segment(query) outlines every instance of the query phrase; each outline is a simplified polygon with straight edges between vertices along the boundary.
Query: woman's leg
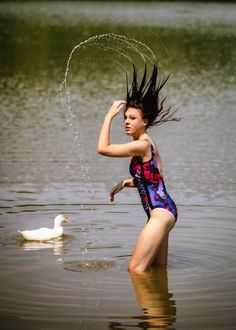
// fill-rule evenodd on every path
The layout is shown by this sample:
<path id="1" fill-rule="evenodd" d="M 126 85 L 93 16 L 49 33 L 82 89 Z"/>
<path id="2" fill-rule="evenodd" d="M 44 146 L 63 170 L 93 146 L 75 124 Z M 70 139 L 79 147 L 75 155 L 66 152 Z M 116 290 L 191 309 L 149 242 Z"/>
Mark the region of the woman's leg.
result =
<path id="1" fill-rule="evenodd" d="M 167 260 L 168 242 L 168 234 L 173 227 L 175 223 L 175 219 L 172 213 L 165 209 L 161 208 L 157 208 L 151 211 L 151 216 L 148 222 L 145 226 L 138 239 L 131 259 L 128 267 L 129 271 L 133 271 L 139 273 L 146 271 L 149 266 L 154 262 L 158 261 L 158 254 L 162 260 L 162 262 L 165 258 L 165 253 Z"/>
<path id="2" fill-rule="evenodd" d="M 163 265 L 167 265 L 168 257 L 168 247 L 169 233 L 167 233 L 167 234 L 164 238 L 162 243 L 157 254 L 154 259 L 153 264 Z"/>

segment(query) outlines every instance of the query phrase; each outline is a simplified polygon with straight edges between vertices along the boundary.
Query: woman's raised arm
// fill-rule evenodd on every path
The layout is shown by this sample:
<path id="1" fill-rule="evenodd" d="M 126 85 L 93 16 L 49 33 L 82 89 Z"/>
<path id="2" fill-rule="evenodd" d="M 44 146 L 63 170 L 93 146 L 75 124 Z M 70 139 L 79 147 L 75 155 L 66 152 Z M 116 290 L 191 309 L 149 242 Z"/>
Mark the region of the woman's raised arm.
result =
<path id="1" fill-rule="evenodd" d="M 100 133 L 97 151 L 101 154 L 105 156 L 112 157 L 119 157 L 140 156 L 145 155 L 149 145 L 149 144 L 146 140 L 138 141 L 138 140 L 123 144 L 110 144 L 110 137 L 111 123 L 113 118 L 120 112 L 122 108 L 127 102 L 121 100 L 119 101 L 115 101 L 111 107 L 108 113 L 105 117 L 103 125 Z"/>

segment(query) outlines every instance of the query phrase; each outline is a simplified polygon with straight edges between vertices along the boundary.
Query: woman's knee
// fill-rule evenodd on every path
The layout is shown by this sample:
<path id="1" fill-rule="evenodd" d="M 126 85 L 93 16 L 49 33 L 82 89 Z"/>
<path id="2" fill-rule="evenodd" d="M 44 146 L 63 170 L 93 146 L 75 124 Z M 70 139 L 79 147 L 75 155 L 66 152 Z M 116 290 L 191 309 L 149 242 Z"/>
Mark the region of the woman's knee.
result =
<path id="1" fill-rule="evenodd" d="M 128 269 L 129 272 L 140 273 L 145 272 L 147 270 L 148 266 L 146 263 L 142 262 L 138 262 L 132 259 L 131 260 L 129 264 Z"/>

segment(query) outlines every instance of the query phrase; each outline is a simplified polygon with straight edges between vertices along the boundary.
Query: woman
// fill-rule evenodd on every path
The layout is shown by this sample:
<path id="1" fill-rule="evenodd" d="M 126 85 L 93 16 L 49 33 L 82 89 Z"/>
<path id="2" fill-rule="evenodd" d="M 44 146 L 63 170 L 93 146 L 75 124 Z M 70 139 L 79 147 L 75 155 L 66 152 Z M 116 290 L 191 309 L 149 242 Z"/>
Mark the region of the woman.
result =
<path id="1" fill-rule="evenodd" d="M 128 269 L 133 272 L 140 273 L 145 272 L 153 263 L 163 264 L 167 264 L 168 246 L 168 237 L 169 233 L 174 226 L 177 219 L 177 209 L 174 202 L 171 198 L 166 189 L 163 179 L 162 165 L 160 155 L 158 151 L 156 143 L 152 140 L 147 131 L 148 127 L 172 120 L 180 120 L 172 117 L 174 113 L 170 113 L 170 108 L 165 109 L 163 107 L 165 99 L 160 100 L 159 93 L 169 77 L 157 82 L 158 73 L 157 66 L 154 64 L 150 79 L 147 82 L 147 72 L 146 67 L 140 84 L 138 84 L 135 66 L 133 74 L 133 80 L 130 90 L 127 86 L 127 95 L 126 100 L 115 101 L 106 116 L 100 134 L 98 146 L 98 152 L 104 156 L 113 157 L 132 157 L 130 167 L 130 172 L 133 177 L 132 179 L 126 179 L 118 183 L 110 192 L 110 200 L 113 201 L 115 195 L 125 187 L 137 187 L 139 192 L 144 209 L 148 217 L 148 221 L 138 239 L 131 258 Z M 112 119 L 124 108 L 124 127 L 127 135 L 132 137 L 134 141 L 124 144 L 110 144 L 110 131 Z"/>

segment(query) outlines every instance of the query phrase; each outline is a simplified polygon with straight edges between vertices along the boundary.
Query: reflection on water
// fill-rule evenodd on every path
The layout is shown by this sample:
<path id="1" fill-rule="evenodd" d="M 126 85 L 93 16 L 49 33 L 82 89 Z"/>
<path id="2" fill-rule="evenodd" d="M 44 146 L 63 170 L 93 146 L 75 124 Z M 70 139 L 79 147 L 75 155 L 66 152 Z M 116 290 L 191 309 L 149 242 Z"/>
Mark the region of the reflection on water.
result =
<path id="1" fill-rule="evenodd" d="M 21 246 L 25 251 L 33 251 L 45 249 L 52 249 L 54 253 L 54 255 L 58 256 L 64 254 L 65 252 L 65 250 L 63 248 L 63 239 L 56 239 L 51 241 L 45 242 L 40 242 L 26 241 L 22 241 Z"/>
<path id="2" fill-rule="evenodd" d="M 176 302 L 173 298 L 173 294 L 169 292 L 167 268 L 164 266 L 159 266 L 152 269 L 152 271 L 141 274 L 130 273 L 131 280 L 132 282 L 137 304 L 142 310 L 144 314 L 140 315 L 138 312 L 128 318 L 124 316 L 120 318 L 125 320 L 120 320 L 116 317 L 110 318 L 113 320 L 109 322 L 109 329 L 131 329 L 135 328 L 142 329 L 175 329 L 172 327 L 175 323 L 176 319 Z"/>
<path id="3" fill-rule="evenodd" d="M 176 305 L 175 300 L 172 300 L 173 294 L 169 292 L 168 285 L 168 276 L 166 267 L 159 267 L 149 272 L 142 274 L 131 274 L 132 281 L 137 298 L 137 300 L 144 313 L 143 320 L 139 323 L 139 327 L 145 329 L 166 329 L 170 326 L 174 324 L 176 319 Z"/>

